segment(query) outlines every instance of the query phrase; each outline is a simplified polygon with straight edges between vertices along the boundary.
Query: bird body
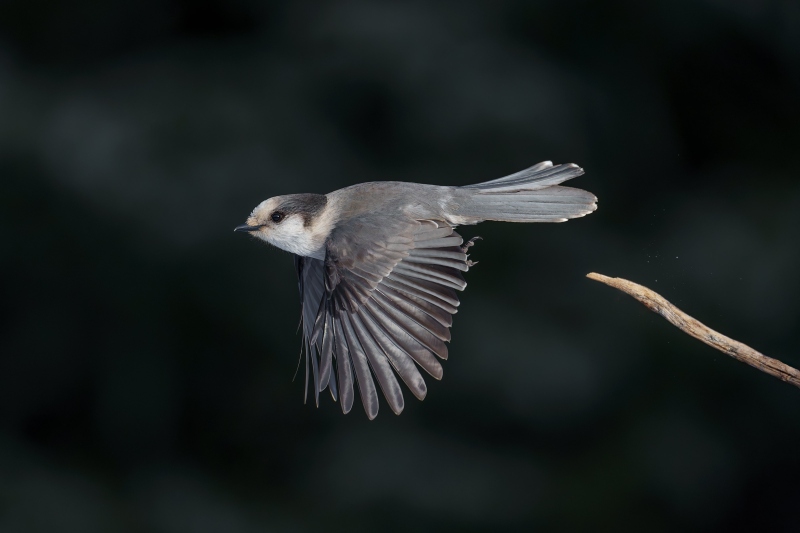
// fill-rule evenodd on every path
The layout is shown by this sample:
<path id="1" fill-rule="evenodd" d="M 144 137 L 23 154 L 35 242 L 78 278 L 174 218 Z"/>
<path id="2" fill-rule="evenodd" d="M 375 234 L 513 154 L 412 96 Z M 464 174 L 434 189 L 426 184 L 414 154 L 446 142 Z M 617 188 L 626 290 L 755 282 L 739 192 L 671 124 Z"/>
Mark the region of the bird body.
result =
<path id="1" fill-rule="evenodd" d="M 395 373 L 417 398 L 424 399 L 427 389 L 417 366 L 439 380 L 443 373 L 438 359 L 446 359 L 452 317 L 460 303 L 455 293 L 467 287 L 462 274 L 473 265 L 466 253 L 473 241 L 465 242 L 453 228 L 489 220 L 516 222 L 559 222 L 595 211 L 596 199 L 590 192 L 557 185 L 584 172 L 575 165 L 557 165 L 545 161 L 510 176 L 465 187 L 439 186 L 389 181 L 358 184 L 323 195 L 301 194 L 273 197 L 256 206 L 245 225 L 236 228 L 295 255 L 301 300 L 307 388 L 311 371 L 315 396 L 328 387 L 334 399 L 340 401 L 345 414 L 352 408 L 356 384 L 369 419 L 378 413 L 378 397 L 373 375 L 393 411 L 399 415 L 405 403 Z"/>

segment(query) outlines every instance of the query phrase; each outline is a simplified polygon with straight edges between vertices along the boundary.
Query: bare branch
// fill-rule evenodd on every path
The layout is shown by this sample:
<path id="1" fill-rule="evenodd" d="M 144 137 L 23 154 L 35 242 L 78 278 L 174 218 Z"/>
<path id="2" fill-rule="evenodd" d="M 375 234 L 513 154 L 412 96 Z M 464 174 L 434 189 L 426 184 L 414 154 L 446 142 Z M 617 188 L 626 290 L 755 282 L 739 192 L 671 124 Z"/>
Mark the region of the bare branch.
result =
<path id="1" fill-rule="evenodd" d="M 588 273 L 587 277 L 618 289 L 630 295 L 686 333 L 730 356 L 775 377 L 800 387 L 800 371 L 777 360 L 766 356 L 748 346 L 715 331 L 683 312 L 657 293 L 645 287 L 621 278 L 612 278 L 596 273 Z"/>

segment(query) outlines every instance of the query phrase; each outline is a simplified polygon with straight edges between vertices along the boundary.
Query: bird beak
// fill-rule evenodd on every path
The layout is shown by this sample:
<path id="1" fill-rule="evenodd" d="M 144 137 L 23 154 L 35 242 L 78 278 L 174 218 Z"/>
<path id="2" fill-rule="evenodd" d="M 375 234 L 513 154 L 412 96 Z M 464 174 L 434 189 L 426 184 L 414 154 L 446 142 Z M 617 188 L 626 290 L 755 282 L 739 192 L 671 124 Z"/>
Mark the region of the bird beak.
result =
<path id="1" fill-rule="evenodd" d="M 253 232 L 258 231 L 261 227 L 260 225 L 256 226 L 252 226 L 245 224 L 235 227 L 234 230 L 236 232 Z"/>

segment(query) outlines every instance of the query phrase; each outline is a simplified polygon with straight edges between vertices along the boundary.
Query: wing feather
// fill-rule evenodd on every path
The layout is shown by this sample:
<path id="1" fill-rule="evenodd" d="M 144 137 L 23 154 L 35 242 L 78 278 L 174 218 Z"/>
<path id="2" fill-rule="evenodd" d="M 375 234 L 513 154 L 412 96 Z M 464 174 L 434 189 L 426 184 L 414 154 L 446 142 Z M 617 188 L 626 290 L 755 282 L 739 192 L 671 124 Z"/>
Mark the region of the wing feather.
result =
<path id="1" fill-rule="evenodd" d="M 417 243 L 451 236 L 453 232 L 452 228 L 448 226 L 438 227 L 431 229 L 427 226 L 421 226 L 419 231 L 414 234 L 414 241 Z"/>
<path id="2" fill-rule="evenodd" d="M 468 261 L 463 239 L 447 224 L 441 221 L 394 218 L 383 215 L 376 221 L 366 217 L 336 228 L 326 243 L 325 261 L 308 257 L 296 258 L 306 359 L 306 390 L 311 377 L 317 405 L 319 393 L 328 386 L 334 399 L 340 401 L 343 414 L 351 411 L 354 400 L 356 383 L 368 418 L 374 419 L 379 412 L 378 385 L 392 411 L 398 414 L 404 409 L 404 398 L 397 375 L 418 399 L 424 399 L 428 389 L 417 365 L 437 380 L 442 378 L 442 367 L 439 359 L 447 359 L 452 317 L 459 305 L 457 293 L 466 287 L 462 273 L 468 270 L 472 263 Z"/>
<path id="3" fill-rule="evenodd" d="M 452 259 L 458 262 L 465 262 L 467 258 L 467 254 L 461 251 L 460 248 L 452 247 L 451 248 L 437 249 L 414 249 L 409 254 L 409 258 L 414 257 L 441 258 Z"/>
<path id="4" fill-rule="evenodd" d="M 390 305 L 396 311 L 417 325 L 423 327 L 443 341 L 449 342 L 451 338 L 450 332 L 448 327 L 443 325 L 437 320 L 414 305 L 403 299 L 388 297 L 386 293 L 377 289 L 372 298 L 382 305 Z M 411 322 L 404 322 L 404 324 Z"/>
<path id="5" fill-rule="evenodd" d="M 438 380 L 442 378 L 443 370 L 437 358 L 426 347 L 421 344 L 403 329 L 391 320 L 375 302 L 372 300 L 366 304 L 366 307 L 392 341 L 433 377 Z"/>
<path id="6" fill-rule="evenodd" d="M 387 360 L 416 397 L 421 401 L 426 396 L 427 390 L 424 380 L 417 369 L 413 359 L 404 351 L 399 347 L 393 341 L 377 323 L 372 314 L 367 309 L 366 311 L 359 314 L 369 333 L 381 349 L 385 355 Z"/>
<path id="7" fill-rule="evenodd" d="M 445 343 L 425 328 L 416 323 L 414 320 L 395 308 L 386 298 L 376 293 L 373 300 L 395 324 L 401 327 L 410 335 L 424 346 L 442 359 L 447 359 L 448 353 Z"/>
<path id="8" fill-rule="evenodd" d="M 340 400 L 343 413 L 346 414 L 351 410 L 354 399 L 353 376 L 353 370 L 347 343 L 342 326 L 342 320 L 334 320 L 334 327 L 336 351 L 336 362 Z"/>
<path id="9" fill-rule="evenodd" d="M 438 321 L 441 326 L 448 328 L 452 326 L 452 315 L 439 307 L 425 300 L 400 291 L 395 290 L 388 286 L 382 284 L 377 290 L 387 297 L 395 301 L 404 301 L 420 309 Z"/>
<path id="10" fill-rule="evenodd" d="M 427 264 L 441 266 L 454 269 L 461 271 L 467 271 L 470 267 L 463 261 L 459 261 L 446 258 L 432 257 L 421 256 L 411 253 L 405 262 L 412 263 Z"/>
<path id="11" fill-rule="evenodd" d="M 446 247 L 459 246 L 463 243 L 463 239 L 457 234 L 454 236 L 428 240 L 417 243 L 416 248 L 442 248 Z"/>
<path id="12" fill-rule="evenodd" d="M 466 287 L 466 283 L 461 275 L 459 271 L 438 265 L 424 264 L 417 264 L 405 261 L 397 265 L 394 271 L 412 277 L 416 277 L 444 284 L 458 290 L 462 290 Z"/>
<path id="13" fill-rule="evenodd" d="M 448 303 L 453 306 L 458 306 L 459 302 L 455 292 L 452 288 L 433 282 L 419 278 L 406 276 L 404 273 L 393 272 L 381 283 L 386 283 L 387 279 L 401 285 L 422 291 Z"/>
<path id="14" fill-rule="evenodd" d="M 320 351 L 320 392 L 326 388 L 331 378 L 331 373 L 333 354 L 334 339 L 332 314 L 329 312 L 325 313 L 322 345 Z"/>
<path id="15" fill-rule="evenodd" d="M 369 368 L 369 364 L 363 348 L 353 328 L 351 317 L 356 315 L 351 315 L 347 313 L 342 313 L 340 317 L 355 371 L 356 378 L 359 390 L 366 413 L 370 420 L 374 419 L 377 415 L 379 410 L 379 405 L 377 393 Z"/>
<path id="16" fill-rule="evenodd" d="M 372 337 L 365 327 L 363 321 L 365 313 L 357 313 L 350 316 L 351 322 L 364 350 L 367 360 L 390 407 L 394 413 L 399 415 L 404 407 L 404 400 L 402 392 L 384 352 Z"/>
<path id="17" fill-rule="evenodd" d="M 439 308 L 446 313 L 453 314 L 457 313 L 458 299 L 455 305 L 440 298 L 434 295 L 406 284 L 396 282 L 393 278 L 388 277 L 381 282 L 381 287 L 387 287 L 402 293 L 413 296 L 417 298 L 425 301 Z"/>

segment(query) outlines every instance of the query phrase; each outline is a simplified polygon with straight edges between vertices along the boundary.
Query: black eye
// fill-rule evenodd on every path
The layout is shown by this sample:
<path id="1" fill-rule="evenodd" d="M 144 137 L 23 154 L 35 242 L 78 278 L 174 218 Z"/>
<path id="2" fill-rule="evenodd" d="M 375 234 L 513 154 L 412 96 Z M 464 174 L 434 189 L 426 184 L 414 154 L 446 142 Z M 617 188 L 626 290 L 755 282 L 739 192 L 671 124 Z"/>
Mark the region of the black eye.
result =
<path id="1" fill-rule="evenodd" d="M 271 219 L 273 222 L 277 223 L 281 222 L 284 218 L 284 214 L 278 211 L 277 211 L 273 213 L 272 212 Z"/>

